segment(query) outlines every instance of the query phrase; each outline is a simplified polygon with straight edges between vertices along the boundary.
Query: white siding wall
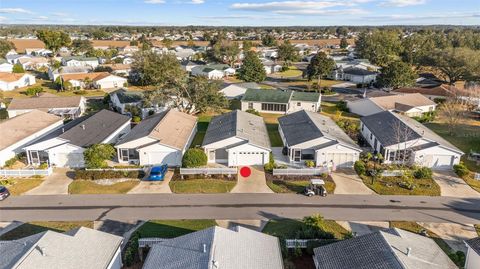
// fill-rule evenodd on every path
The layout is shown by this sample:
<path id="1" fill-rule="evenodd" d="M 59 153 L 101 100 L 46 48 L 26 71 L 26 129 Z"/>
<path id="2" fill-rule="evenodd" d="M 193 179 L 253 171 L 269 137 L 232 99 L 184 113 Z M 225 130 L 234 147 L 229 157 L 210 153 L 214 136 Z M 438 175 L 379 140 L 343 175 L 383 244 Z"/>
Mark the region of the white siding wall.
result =
<path id="1" fill-rule="evenodd" d="M 31 75 L 27 74 L 25 74 L 22 78 L 17 81 L 12 82 L 0 81 L 0 90 L 6 91 L 10 91 L 16 89 L 16 88 L 20 88 L 32 85 L 36 83 L 35 77 Z"/>
<path id="2" fill-rule="evenodd" d="M 49 149 L 48 152 L 50 164 L 59 167 L 85 167 L 85 162 L 83 157 L 83 153 L 86 149 L 69 144 L 62 144 L 62 145 Z"/>
<path id="3" fill-rule="evenodd" d="M 359 160 L 360 155 L 360 151 L 338 144 L 325 148 L 316 151 L 316 166 L 322 166 L 334 164 L 337 167 L 352 167 L 355 161 Z"/>
<path id="4" fill-rule="evenodd" d="M 119 247 L 116 252 L 114 256 L 110 262 L 106 269 L 121 269 L 122 265 L 121 252 L 121 248 Z"/>
<path id="5" fill-rule="evenodd" d="M 474 250 L 469 247 L 468 249 L 465 266 L 465 269 L 476 269 L 480 268 L 480 255 L 477 254 Z"/>
<path id="6" fill-rule="evenodd" d="M 291 113 L 296 112 L 302 110 L 314 112 L 318 112 L 320 108 L 320 102 L 313 102 L 295 101 L 291 101 L 289 104 L 289 108 L 288 113 Z"/>
<path id="7" fill-rule="evenodd" d="M 157 144 L 153 145 L 139 149 L 140 165 L 149 165 L 166 164 L 169 166 L 181 166 L 182 157 L 182 153 L 178 149 L 174 149 L 163 145 Z"/>
<path id="8" fill-rule="evenodd" d="M 244 144 L 242 145 L 228 149 L 228 166 L 256 165 L 263 165 L 269 161 L 269 151 L 255 146 L 250 144 Z"/>
<path id="9" fill-rule="evenodd" d="M 95 82 L 96 86 L 102 89 L 117 88 L 123 87 L 124 85 L 127 81 L 127 79 L 111 75 L 113 76 L 110 76 Z"/>

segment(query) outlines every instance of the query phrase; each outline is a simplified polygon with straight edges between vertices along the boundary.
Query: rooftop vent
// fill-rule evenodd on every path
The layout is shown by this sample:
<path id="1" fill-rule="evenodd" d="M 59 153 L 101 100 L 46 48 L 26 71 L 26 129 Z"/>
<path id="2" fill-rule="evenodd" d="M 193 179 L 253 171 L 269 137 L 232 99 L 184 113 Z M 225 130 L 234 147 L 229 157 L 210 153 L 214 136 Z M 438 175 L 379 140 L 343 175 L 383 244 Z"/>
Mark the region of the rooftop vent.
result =
<path id="1" fill-rule="evenodd" d="M 207 251 L 207 245 L 205 244 L 201 245 L 203 246 L 203 253 L 206 253 Z"/>
<path id="2" fill-rule="evenodd" d="M 81 127 L 84 131 L 86 126 L 85 125 L 85 124 L 82 124 Z"/>
<path id="3" fill-rule="evenodd" d="M 412 248 L 411 247 L 407 247 L 407 256 L 410 256 L 411 254 Z"/>

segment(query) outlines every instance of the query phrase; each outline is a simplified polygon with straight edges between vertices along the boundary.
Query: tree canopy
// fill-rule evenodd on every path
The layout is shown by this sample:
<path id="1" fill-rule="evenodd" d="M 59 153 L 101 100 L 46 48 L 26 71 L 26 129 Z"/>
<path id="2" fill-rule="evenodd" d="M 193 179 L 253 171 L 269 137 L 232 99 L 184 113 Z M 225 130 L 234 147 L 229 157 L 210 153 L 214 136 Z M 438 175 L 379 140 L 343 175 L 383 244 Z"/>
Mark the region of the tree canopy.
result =
<path id="1" fill-rule="evenodd" d="M 266 72 L 264 68 L 263 64 L 254 51 L 250 51 L 245 53 L 245 58 L 244 58 L 242 67 L 238 71 L 238 77 L 243 80 L 249 82 L 260 82 L 265 80 L 266 76 Z"/>
<path id="2" fill-rule="evenodd" d="M 85 161 L 85 164 L 87 168 L 100 168 L 105 167 L 107 166 L 106 161 L 107 160 L 111 160 L 114 156 L 116 152 L 115 148 L 112 145 L 108 144 L 94 144 L 87 148 L 83 153 Z"/>
<path id="3" fill-rule="evenodd" d="M 382 69 L 382 74 L 377 78 L 379 86 L 390 88 L 398 88 L 402 87 L 413 86 L 418 75 L 415 73 L 410 65 L 401 61 L 396 61 L 389 64 L 389 65 Z"/>
<path id="4" fill-rule="evenodd" d="M 14 50 L 16 49 L 15 45 L 11 42 L 7 40 L 1 39 L 0 40 L 0 56 L 1 58 L 5 58 L 7 53 L 11 50 L 13 49 Z"/>
<path id="5" fill-rule="evenodd" d="M 335 63 L 333 59 L 328 57 L 324 52 L 320 52 L 314 56 L 311 60 L 309 64 L 304 72 L 304 76 L 305 78 L 306 76 L 309 81 L 316 77 L 317 81 L 317 84 L 320 85 L 320 79 L 330 74 L 333 70 L 335 66 Z"/>
<path id="6" fill-rule="evenodd" d="M 37 38 L 45 43 L 45 47 L 51 50 L 55 53 L 62 47 L 69 47 L 71 44 L 71 40 L 68 34 L 62 31 L 48 30 L 39 30 L 37 33 Z"/>
<path id="7" fill-rule="evenodd" d="M 299 57 L 298 51 L 296 49 L 294 45 L 292 45 L 288 40 L 282 43 L 278 48 L 278 57 L 279 59 L 284 61 L 287 66 L 290 66 L 291 62 L 296 61 L 298 61 Z"/>
<path id="8" fill-rule="evenodd" d="M 181 82 L 185 80 L 186 73 L 185 73 L 175 55 L 169 54 L 160 54 L 150 51 L 139 51 L 134 56 L 135 61 L 132 64 L 132 69 L 131 71 L 133 80 L 141 85 L 153 85 L 162 88 L 181 84 Z"/>

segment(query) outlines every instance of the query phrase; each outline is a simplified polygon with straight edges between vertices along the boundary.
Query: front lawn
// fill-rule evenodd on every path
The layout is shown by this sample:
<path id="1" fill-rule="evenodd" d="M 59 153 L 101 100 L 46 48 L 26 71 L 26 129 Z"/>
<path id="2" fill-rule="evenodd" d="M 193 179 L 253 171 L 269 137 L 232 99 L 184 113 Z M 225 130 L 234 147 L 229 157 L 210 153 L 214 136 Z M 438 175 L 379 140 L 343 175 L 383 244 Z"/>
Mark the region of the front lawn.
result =
<path id="1" fill-rule="evenodd" d="M 290 180 L 274 179 L 272 180 L 267 180 L 267 185 L 276 193 L 300 193 L 304 191 L 305 187 L 309 185 L 311 181 L 307 180 Z M 325 187 L 328 193 L 332 195 L 335 189 L 335 184 L 334 182 L 330 180 L 326 180 L 325 183 Z"/>
<path id="2" fill-rule="evenodd" d="M 290 78 L 301 77 L 303 72 L 296 67 L 294 66 L 290 66 L 288 70 L 272 74 L 272 76 L 277 77 L 286 78 Z"/>
<path id="3" fill-rule="evenodd" d="M 151 237 L 172 238 L 180 236 L 211 227 L 218 224 L 213 220 L 150 220 L 141 226 L 137 231 L 141 238 Z"/>
<path id="4" fill-rule="evenodd" d="M 170 181 L 169 186 L 173 193 L 185 194 L 198 193 L 227 193 L 231 191 L 236 184 L 236 180 L 212 179 L 188 179 L 186 180 L 176 179 Z"/>
<path id="5" fill-rule="evenodd" d="M 0 180 L 0 185 L 2 185 L 6 186 L 11 194 L 12 195 L 17 196 L 15 195 L 20 195 L 28 191 L 37 187 L 43 182 L 43 178 L 14 178 L 12 179 L 8 179 Z"/>
<path id="6" fill-rule="evenodd" d="M 307 226 L 302 220 L 290 219 L 273 219 L 268 221 L 264 228 L 262 232 L 270 235 L 278 237 L 282 240 L 287 239 L 293 239 L 298 238 L 299 232 Z M 324 220 L 319 223 L 318 228 L 323 231 L 329 233 L 333 234 L 334 238 L 340 240 L 350 233 L 348 231 L 336 222 L 332 220 Z"/>
<path id="7" fill-rule="evenodd" d="M 10 231 L 4 234 L 0 238 L 0 240 L 13 240 L 25 237 L 32 235 L 49 230 L 62 233 L 79 227 L 84 227 L 93 228 L 93 221 L 86 221 L 66 222 L 60 221 L 58 222 L 33 222 L 25 223 Z"/>
<path id="8" fill-rule="evenodd" d="M 125 194 L 136 186 L 141 182 L 137 180 L 133 181 L 126 181 L 117 183 L 110 185 L 101 185 L 96 183 L 92 181 L 84 180 L 74 180 L 68 187 L 69 194 Z"/>
<path id="9" fill-rule="evenodd" d="M 374 180 L 372 185 L 372 177 L 364 175 L 360 175 L 364 184 L 374 191 L 378 194 L 385 195 L 413 195 L 436 196 L 440 196 L 440 188 L 436 182 L 432 179 L 413 179 L 415 186 L 413 190 L 408 189 L 400 186 L 403 181 L 400 177 L 384 177 L 380 179 Z"/>

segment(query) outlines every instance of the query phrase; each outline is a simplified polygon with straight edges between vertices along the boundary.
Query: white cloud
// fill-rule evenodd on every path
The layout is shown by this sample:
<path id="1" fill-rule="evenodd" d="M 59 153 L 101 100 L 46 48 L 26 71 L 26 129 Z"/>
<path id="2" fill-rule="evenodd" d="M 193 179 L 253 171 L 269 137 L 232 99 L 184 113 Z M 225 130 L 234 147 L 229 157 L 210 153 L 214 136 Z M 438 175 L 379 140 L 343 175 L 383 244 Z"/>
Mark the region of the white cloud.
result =
<path id="1" fill-rule="evenodd" d="M 389 0 L 381 3 L 379 4 L 382 6 L 401 7 L 411 6 L 427 4 L 425 3 L 428 1 L 424 0 Z"/>
<path id="2" fill-rule="evenodd" d="M 352 0 L 350 1 L 283 1 L 259 3 L 234 3 L 231 7 L 231 9 L 248 11 L 269 12 L 276 14 L 303 15 L 315 15 L 319 16 L 342 15 L 352 15 L 367 14 L 368 12 L 359 8 L 354 8 L 360 3 L 370 2 L 372 0 Z"/>
<path id="3" fill-rule="evenodd" d="M 164 4 L 165 2 L 165 0 L 145 0 L 144 3 L 151 4 Z"/>
<path id="4" fill-rule="evenodd" d="M 52 12 L 51 15 L 59 17 L 67 17 L 68 15 L 67 13 L 61 12 Z"/>
<path id="5" fill-rule="evenodd" d="M 32 14 L 34 13 L 30 11 L 22 8 L 0 8 L 0 13 L 11 14 Z"/>
<path id="6" fill-rule="evenodd" d="M 426 20 L 445 19 L 458 19 L 475 18 L 480 17 L 480 13 L 475 13 L 453 12 L 447 13 L 442 13 L 422 15 L 402 14 L 396 14 L 377 16 L 366 16 L 362 18 L 374 21 L 390 21 L 392 20 L 399 21 Z"/>
<path id="7" fill-rule="evenodd" d="M 189 3 L 194 4 L 202 4 L 206 2 L 203 0 L 193 0 Z"/>

